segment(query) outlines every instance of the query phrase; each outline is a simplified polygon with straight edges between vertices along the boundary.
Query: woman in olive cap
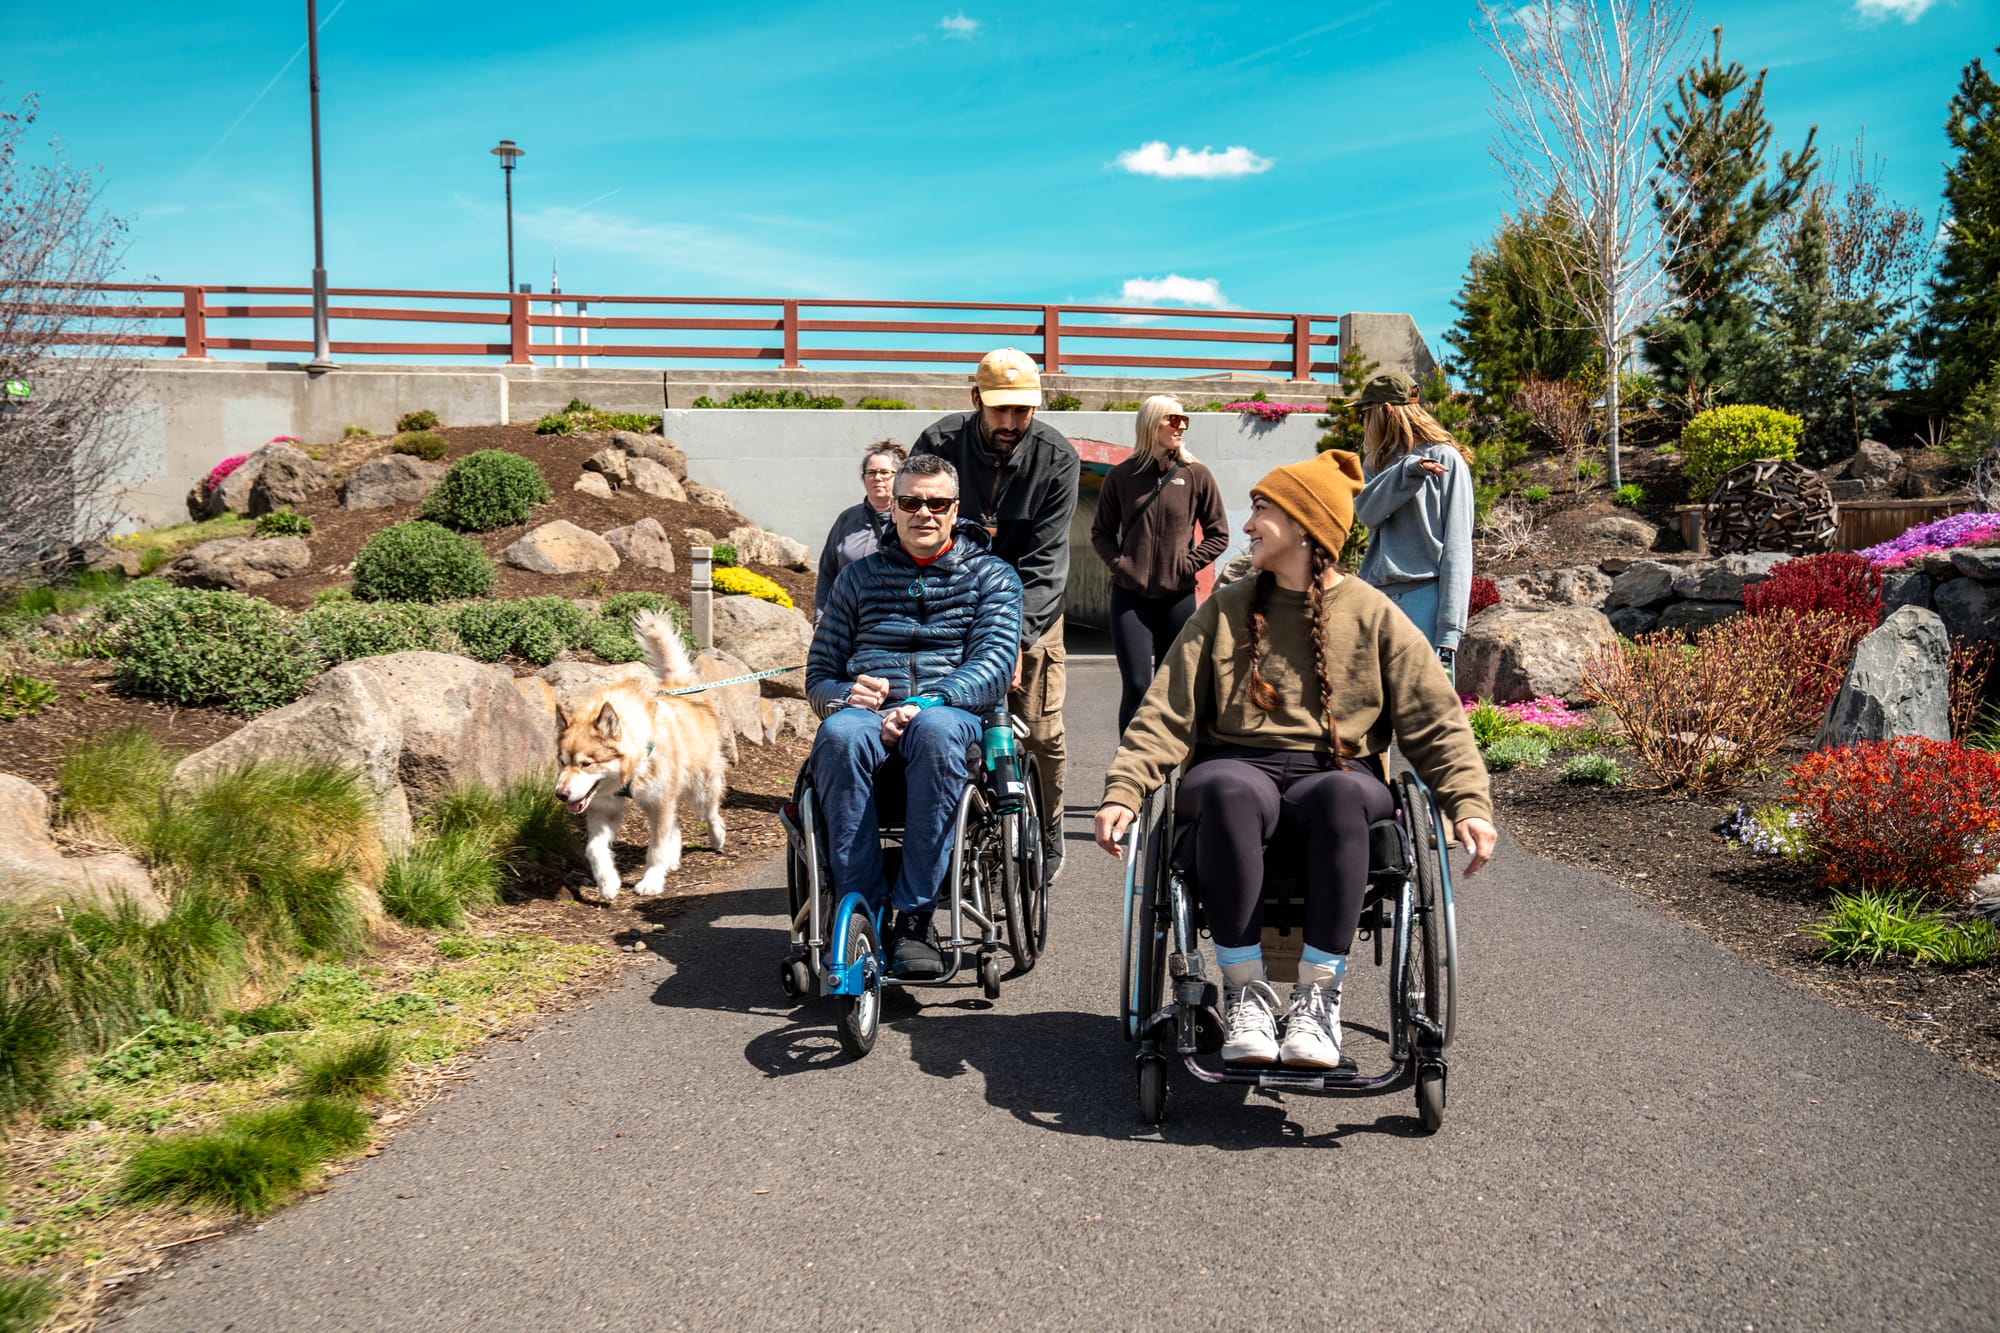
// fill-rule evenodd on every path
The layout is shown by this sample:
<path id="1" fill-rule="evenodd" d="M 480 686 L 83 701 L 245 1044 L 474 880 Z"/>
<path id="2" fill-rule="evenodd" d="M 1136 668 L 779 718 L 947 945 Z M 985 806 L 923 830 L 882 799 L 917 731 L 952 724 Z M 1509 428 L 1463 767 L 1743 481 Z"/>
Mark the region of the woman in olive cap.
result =
<path id="1" fill-rule="evenodd" d="M 1178 790 L 1176 817 L 1195 821 L 1195 877 L 1225 986 L 1225 1061 L 1330 1068 L 1340 1063 L 1339 989 L 1367 887 L 1369 824 L 1393 809 L 1380 761 L 1393 740 L 1433 791 L 1471 856 L 1468 874 L 1486 863 L 1496 844 L 1488 775 L 1456 693 L 1425 638 L 1380 591 L 1340 573 L 1335 559 L 1352 525 L 1363 472 L 1355 454 L 1332 450 L 1268 473 L 1252 491 L 1252 512 L 1244 527 L 1254 576 L 1223 586 L 1198 609 L 1161 665 L 1110 766 L 1094 829 L 1097 843 L 1114 856 L 1142 801 L 1179 763 L 1190 762 Z M 1279 1043 L 1277 1027 L 1281 1006 L 1266 977 L 1260 944 L 1264 851 L 1281 828 L 1296 828 L 1303 841 L 1306 895 L 1303 953 Z"/>
<path id="2" fill-rule="evenodd" d="M 1369 529 L 1367 550 L 1358 577 L 1383 591 L 1425 635 L 1450 673 L 1468 615 L 1471 588 L 1474 487 L 1467 453 L 1448 431 L 1418 403 L 1415 381 L 1402 372 L 1390 371 L 1371 378 L 1359 396 L 1364 419 L 1363 459 L 1366 484 L 1354 503 L 1355 517 Z"/>

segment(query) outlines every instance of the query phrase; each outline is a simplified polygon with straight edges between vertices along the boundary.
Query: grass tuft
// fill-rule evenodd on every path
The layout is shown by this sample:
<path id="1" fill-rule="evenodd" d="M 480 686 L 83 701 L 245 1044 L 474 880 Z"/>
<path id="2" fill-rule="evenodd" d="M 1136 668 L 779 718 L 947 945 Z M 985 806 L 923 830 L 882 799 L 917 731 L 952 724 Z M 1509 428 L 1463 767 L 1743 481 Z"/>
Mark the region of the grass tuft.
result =
<path id="1" fill-rule="evenodd" d="M 26 1333 L 41 1326 L 55 1311 L 59 1298 L 53 1281 L 45 1277 L 0 1276 L 0 1333 Z"/>
<path id="2" fill-rule="evenodd" d="M 502 849 L 493 831 L 476 827 L 434 833 L 388 863 L 383 879 L 380 898 L 390 915 L 405 924 L 416 927 L 454 927 L 462 922 L 467 909 L 497 904 L 502 875 L 501 864 Z"/>
<path id="3" fill-rule="evenodd" d="M 352 1098 L 377 1097 L 385 1090 L 399 1063 L 399 1054 L 389 1033 L 377 1033 L 341 1048 L 314 1056 L 303 1063 L 301 1085 L 303 1091 L 312 1096 Z"/>
<path id="4" fill-rule="evenodd" d="M 1488 768 L 1494 771 L 1503 771 L 1519 767 L 1541 767 L 1549 762 L 1552 752 L 1551 742 L 1544 736 L 1529 734 L 1513 734 L 1503 736 L 1484 747 L 1483 752 Z"/>
<path id="5" fill-rule="evenodd" d="M 350 1102 L 324 1097 L 310 1097 L 269 1110 L 228 1117 L 220 1129 L 164 1136 L 141 1148 L 127 1163 L 120 1189 L 126 1199 L 135 1203 L 177 1202 L 195 1206 L 224 1207 L 256 1217 L 283 1203 L 318 1165 L 364 1142 L 370 1131 L 370 1119 Z"/>
<path id="6" fill-rule="evenodd" d="M 168 788 L 175 758 L 154 736 L 135 725 L 75 741 L 66 749 L 59 775 L 59 818 L 73 831 L 119 841 L 129 840 Z"/>
<path id="7" fill-rule="evenodd" d="M 1922 899 L 1907 894 L 1866 891 L 1851 894 L 1835 892 L 1830 915 L 1800 930 L 1821 942 L 1819 957 L 1830 962 L 1879 964 L 1887 957 L 1900 957 L 1952 967 L 1964 967 L 1987 963 L 2000 956 L 2000 937 L 1992 923 L 1979 919 L 1955 925 L 1938 913 L 1924 910 Z"/>

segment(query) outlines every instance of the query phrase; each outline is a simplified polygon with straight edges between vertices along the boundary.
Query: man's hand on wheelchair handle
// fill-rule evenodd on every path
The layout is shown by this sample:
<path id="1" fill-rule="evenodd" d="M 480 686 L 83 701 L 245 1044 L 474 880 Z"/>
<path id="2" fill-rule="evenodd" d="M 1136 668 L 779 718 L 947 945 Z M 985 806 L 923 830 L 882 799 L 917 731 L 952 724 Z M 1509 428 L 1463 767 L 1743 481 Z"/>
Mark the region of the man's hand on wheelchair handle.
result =
<path id="1" fill-rule="evenodd" d="M 1492 823 L 1478 816 L 1455 821 L 1456 835 L 1471 856 L 1465 871 L 1467 875 L 1473 874 L 1486 865 L 1494 853 L 1497 843 L 1497 831 Z"/>
<path id="2" fill-rule="evenodd" d="M 1097 845 L 1109 854 L 1122 859 L 1124 838 L 1136 816 L 1136 812 L 1122 805 L 1108 802 L 1097 810 L 1094 822 L 1094 835 Z"/>
<path id="3" fill-rule="evenodd" d="M 846 705 L 878 710 L 888 697 L 890 685 L 886 679 L 864 674 L 857 677 L 852 686 Z"/>

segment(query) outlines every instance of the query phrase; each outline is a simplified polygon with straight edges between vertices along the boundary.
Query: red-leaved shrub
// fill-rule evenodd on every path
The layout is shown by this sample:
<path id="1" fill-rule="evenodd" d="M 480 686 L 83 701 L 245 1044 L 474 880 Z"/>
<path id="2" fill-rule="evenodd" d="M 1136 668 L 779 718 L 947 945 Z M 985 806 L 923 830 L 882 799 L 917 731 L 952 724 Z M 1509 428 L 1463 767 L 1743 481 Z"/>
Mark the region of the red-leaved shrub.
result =
<path id="1" fill-rule="evenodd" d="M 1852 553 L 1830 551 L 1777 564 L 1766 579 L 1744 588 L 1744 611 L 1754 617 L 1787 612 L 1829 611 L 1861 622 L 1872 629 L 1882 617 L 1882 573 L 1876 566 Z"/>
<path id="2" fill-rule="evenodd" d="M 1496 583 L 1492 578 L 1474 575 L 1472 579 L 1469 603 L 1468 618 L 1479 615 L 1482 611 L 1498 605 L 1501 599 Z"/>
<path id="3" fill-rule="evenodd" d="M 2000 858 L 2000 755 L 1919 737 L 1903 737 L 1887 741 L 1858 742 L 1812 754 L 1794 767 L 1786 782 L 1801 811 L 1809 845 L 1821 862 L 1824 881 L 1835 888 L 1859 887 L 1963 899 Z"/>

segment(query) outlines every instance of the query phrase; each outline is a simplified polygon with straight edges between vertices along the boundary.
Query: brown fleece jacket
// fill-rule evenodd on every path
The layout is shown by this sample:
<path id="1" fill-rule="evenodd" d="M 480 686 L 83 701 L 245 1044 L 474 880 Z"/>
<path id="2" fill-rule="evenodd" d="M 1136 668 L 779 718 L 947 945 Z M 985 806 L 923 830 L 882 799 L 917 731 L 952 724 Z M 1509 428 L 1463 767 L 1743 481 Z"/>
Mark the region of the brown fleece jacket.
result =
<path id="1" fill-rule="evenodd" d="M 1093 549 L 1110 570 L 1114 583 L 1128 591 L 1149 598 L 1183 595 L 1194 588 L 1198 572 L 1215 560 L 1228 545 L 1227 520 L 1219 488 L 1209 468 L 1189 459 L 1175 472 L 1170 464 L 1164 471 L 1149 459 L 1134 455 L 1111 468 L 1102 485 L 1091 533 Z M 1193 533 L 1197 522 L 1203 532 L 1198 545 Z"/>
<path id="2" fill-rule="evenodd" d="M 1103 802 L 1135 809 L 1194 748 L 1219 746 L 1326 751 L 1327 741 L 1317 702 L 1305 593 L 1273 589 L 1267 607 L 1261 674 L 1277 691 L 1279 706 L 1267 714 L 1250 702 L 1247 646 L 1255 577 L 1236 581 L 1219 590 L 1197 610 L 1163 661 L 1107 772 Z M 1332 708 L 1345 746 L 1360 758 L 1384 753 L 1393 738 L 1451 820 L 1493 817 L 1489 778 L 1459 699 L 1426 638 L 1382 593 L 1352 576 L 1324 591 L 1326 655 Z"/>

